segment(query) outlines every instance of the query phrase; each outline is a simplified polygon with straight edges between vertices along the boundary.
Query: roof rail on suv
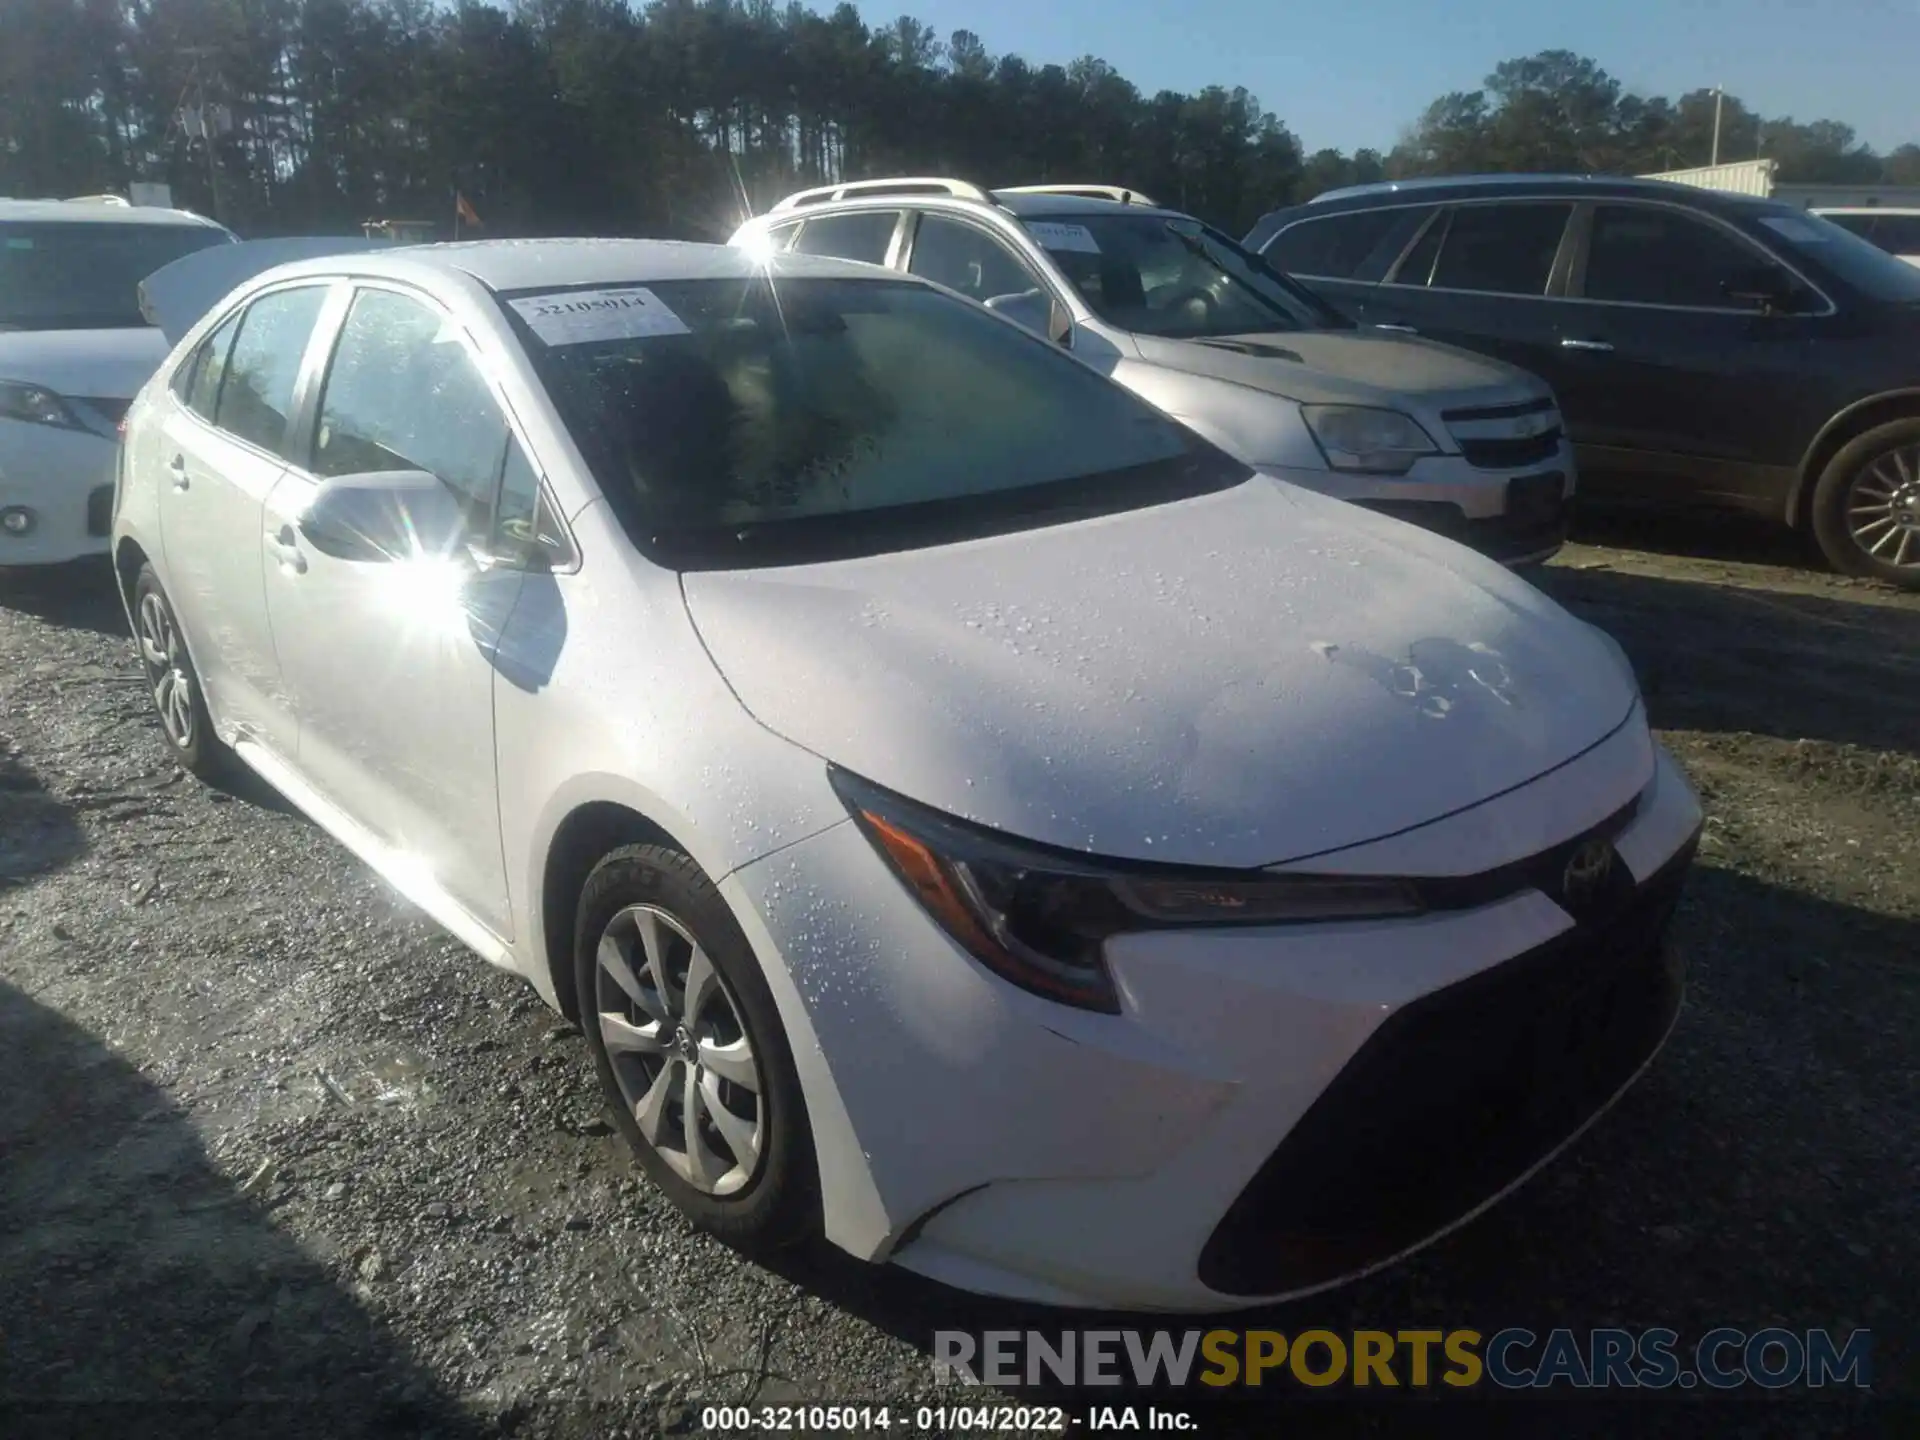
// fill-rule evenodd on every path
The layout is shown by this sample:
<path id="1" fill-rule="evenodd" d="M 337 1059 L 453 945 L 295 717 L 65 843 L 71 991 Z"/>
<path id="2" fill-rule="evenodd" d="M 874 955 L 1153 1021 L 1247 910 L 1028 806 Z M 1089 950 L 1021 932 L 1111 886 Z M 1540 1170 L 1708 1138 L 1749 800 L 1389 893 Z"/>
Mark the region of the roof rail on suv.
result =
<path id="1" fill-rule="evenodd" d="M 116 194 L 100 194 L 69 197 L 65 203 L 86 204 L 101 204 L 123 208 L 131 208 L 130 201 L 126 198 Z"/>
<path id="2" fill-rule="evenodd" d="M 1134 204 L 1157 207 L 1158 202 L 1139 191 L 1117 186 L 1098 184 L 1043 184 L 1000 188 L 994 193 L 1013 195 L 1026 194 L 1057 195 L 1097 199 L 1111 199 L 1123 204 Z"/>
<path id="3" fill-rule="evenodd" d="M 985 204 L 993 204 L 991 195 L 981 187 L 962 180 L 939 177 L 903 177 L 849 182 L 806 189 L 788 196 L 773 206 L 769 213 L 783 212 L 814 204 L 860 196 L 934 194 L 944 194 Z"/>
<path id="4" fill-rule="evenodd" d="M 1332 189 L 1313 197 L 1309 204 L 1355 196 L 1467 184 L 1518 184 L 1596 179 L 1592 174 L 1524 173 L 1498 173 L 1463 175 L 1418 177 L 1396 180 L 1389 180 Z"/>

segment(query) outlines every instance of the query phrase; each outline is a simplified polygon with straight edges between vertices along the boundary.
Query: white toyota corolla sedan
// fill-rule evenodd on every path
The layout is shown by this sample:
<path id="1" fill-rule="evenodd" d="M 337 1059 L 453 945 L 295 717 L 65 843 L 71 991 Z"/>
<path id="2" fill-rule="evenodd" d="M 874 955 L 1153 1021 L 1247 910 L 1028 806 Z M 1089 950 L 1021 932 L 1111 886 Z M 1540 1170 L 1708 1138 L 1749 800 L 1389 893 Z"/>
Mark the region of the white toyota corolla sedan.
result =
<path id="1" fill-rule="evenodd" d="M 1656 743 L 1619 648 L 1492 562 L 1418 530 L 1259 476 L 1019 326 L 906 276 L 834 261 L 657 242 L 545 241 L 366 251 L 266 271 L 195 320 L 130 412 L 112 539 L 127 606 L 168 742 L 195 772 L 246 764 L 486 959 L 520 974 L 585 1032 L 608 1096 L 647 1172 L 687 1215 L 741 1244 L 819 1228 L 844 1250 L 980 1292 L 1066 1303 L 1206 1311 L 1320 1289 L 1391 1261 L 1468 1218 L 1541 1166 L 1637 1078 L 1676 1019 L 1682 975 L 1664 938 L 1702 818 L 1684 777 Z"/>

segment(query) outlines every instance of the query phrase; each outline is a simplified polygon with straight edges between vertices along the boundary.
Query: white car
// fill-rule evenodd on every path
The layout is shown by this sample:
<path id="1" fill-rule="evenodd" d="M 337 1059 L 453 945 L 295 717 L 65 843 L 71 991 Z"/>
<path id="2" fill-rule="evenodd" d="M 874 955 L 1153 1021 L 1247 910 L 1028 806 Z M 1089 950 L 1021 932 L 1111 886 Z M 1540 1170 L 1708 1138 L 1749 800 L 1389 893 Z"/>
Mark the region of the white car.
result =
<path id="1" fill-rule="evenodd" d="M 131 398 L 165 355 L 167 342 L 141 315 L 135 292 L 140 280 L 183 254 L 235 238 L 215 223 L 184 211 L 133 207 L 95 198 L 75 201 L 0 201 L 0 568 L 58 563 L 106 551 L 118 424 Z"/>
<path id="2" fill-rule="evenodd" d="M 1680 1006 L 1681 969 L 1663 938 L 1702 820 L 1685 779 L 1654 741 L 1624 654 L 1497 564 L 1419 530 L 1259 476 L 1053 345 L 928 283 L 838 261 L 654 241 L 453 244 L 310 260 L 260 275 L 195 322 L 131 411 L 113 544 L 126 602 L 169 744 L 202 775 L 238 757 L 471 947 L 581 1024 L 622 1128 L 649 1174 L 688 1216 L 739 1243 L 819 1228 L 844 1250 L 978 1291 L 1058 1303 L 1205 1310 L 1320 1289 L 1406 1254 L 1522 1180 L 1602 1111 L 1658 1050 Z"/>

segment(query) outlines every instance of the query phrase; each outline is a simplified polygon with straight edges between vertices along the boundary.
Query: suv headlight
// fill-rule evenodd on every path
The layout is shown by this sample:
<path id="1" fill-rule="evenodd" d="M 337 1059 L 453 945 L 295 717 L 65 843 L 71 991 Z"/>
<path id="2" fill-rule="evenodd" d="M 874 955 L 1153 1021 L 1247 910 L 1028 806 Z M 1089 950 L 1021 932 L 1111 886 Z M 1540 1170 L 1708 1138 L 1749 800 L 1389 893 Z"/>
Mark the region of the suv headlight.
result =
<path id="1" fill-rule="evenodd" d="M 1337 470 L 1396 475 L 1405 473 L 1418 458 L 1439 453 L 1439 447 L 1416 421 L 1399 411 L 1344 405 L 1302 405 L 1301 414 L 1331 468 Z"/>
<path id="2" fill-rule="evenodd" d="M 0 380 L 0 417 L 79 430 L 87 429 L 59 395 L 43 387 L 23 382 Z"/>
<path id="3" fill-rule="evenodd" d="M 986 967 L 1017 986 L 1061 1003 L 1115 1014 L 1122 1008 L 1103 955 L 1103 942 L 1114 934 L 1154 930 L 1415 915 L 1425 907 L 1413 884 L 1401 880 L 1190 869 L 1082 856 L 1008 838 L 907 801 L 835 766 L 829 779 L 867 837 L 936 923 Z"/>

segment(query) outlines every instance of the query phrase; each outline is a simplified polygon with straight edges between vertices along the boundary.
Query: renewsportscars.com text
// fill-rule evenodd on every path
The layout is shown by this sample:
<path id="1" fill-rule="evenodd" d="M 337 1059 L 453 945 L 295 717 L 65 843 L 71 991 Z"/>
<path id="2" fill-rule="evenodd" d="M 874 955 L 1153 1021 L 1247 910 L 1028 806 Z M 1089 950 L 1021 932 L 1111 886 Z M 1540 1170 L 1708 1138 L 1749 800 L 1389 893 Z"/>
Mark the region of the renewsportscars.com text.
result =
<path id="1" fill-rule="evenodd" d="M 1490 1333 L 1470 1329 L 1306 1330 L 1290 1334 L 1274 1330 L 1134 1330 L 935 1332 L 933 1362 L 936 1377 L 988 1385 L 1256 1387 L 1269 1384 L 1385 1388 L 1457 1388 L 1690 1389 L 1871 1387 L 1872 1335 L 1866 1331 L 1715 1328 L 1688 1342 L 1670 1328 L 1535 1331 L 1510 1326 Z"/>

